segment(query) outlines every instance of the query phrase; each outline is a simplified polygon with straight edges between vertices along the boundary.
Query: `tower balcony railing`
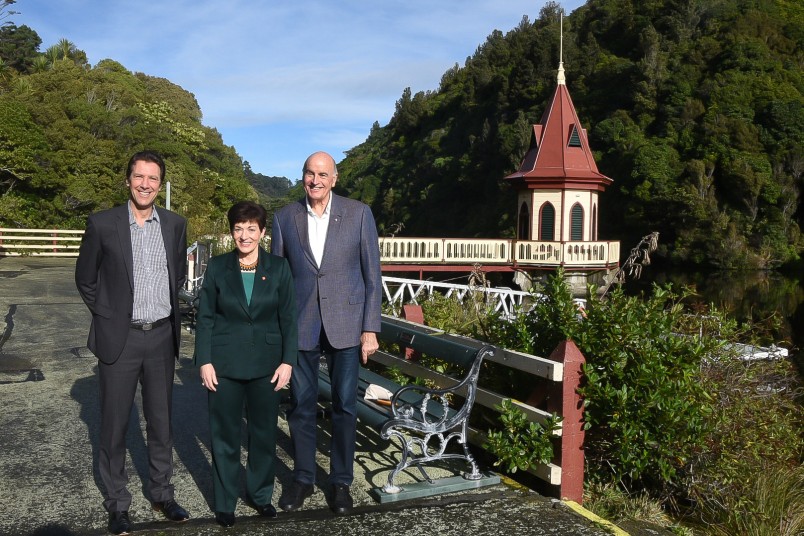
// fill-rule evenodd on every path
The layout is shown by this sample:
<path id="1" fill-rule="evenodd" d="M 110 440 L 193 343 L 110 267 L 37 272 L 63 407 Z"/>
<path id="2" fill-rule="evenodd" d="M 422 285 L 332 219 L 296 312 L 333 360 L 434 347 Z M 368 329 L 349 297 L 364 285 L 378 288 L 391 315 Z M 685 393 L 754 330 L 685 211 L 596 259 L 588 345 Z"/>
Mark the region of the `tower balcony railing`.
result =
<path id="1" fill-rule="evenodd" d="M 380 238 L 380 250 L 381 262 L 385 264 L 491 264 L 533 266 L 558 266 L 595 267 L 606 268 L 615 266 L 619 263 L 620 247 L 619 241 L 581 241 L 559 242 L 494 239 L 457 239 L 392 237 L 394 238 Z"/>

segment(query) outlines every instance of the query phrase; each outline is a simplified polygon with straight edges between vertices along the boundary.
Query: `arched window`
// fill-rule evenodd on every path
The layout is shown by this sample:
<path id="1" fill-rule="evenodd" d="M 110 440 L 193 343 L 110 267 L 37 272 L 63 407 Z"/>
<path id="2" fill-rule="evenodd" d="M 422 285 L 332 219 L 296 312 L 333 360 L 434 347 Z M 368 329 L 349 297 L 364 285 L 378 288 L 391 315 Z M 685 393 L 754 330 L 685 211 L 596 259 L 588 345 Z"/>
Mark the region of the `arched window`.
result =
<path id="1" fill-rule="evenodd" d="M 539 239 L 542 241 L 555 241 L 555 210 L 552 204 L 547 202 L 542 205 L 540 210 L 539 227 Z"/>
<path id="2" fill-rule="evenodd" d="M 523 202 L 520 208 L 518 223 L 518 231 L 517 235 L 518 239 L 523 240 L 530 240 L 530 214 L 527 203 Z"/>
<path id="3" fill-rule="evenodd" d="M 597 205 L 593 203 L 592 214 L 592 218 L 591 225 L 592 223 L 591 241 L 598 241 L 598 224 Z"/>
<path id="4" fill-rule="evenodd" d="M 583 225 L 584 215 L 582 206 L 576 203 L 572 208 L 570 213 L 571 219 L 571 233 L 570 240 L 575 241 L 583 241 Z"/>

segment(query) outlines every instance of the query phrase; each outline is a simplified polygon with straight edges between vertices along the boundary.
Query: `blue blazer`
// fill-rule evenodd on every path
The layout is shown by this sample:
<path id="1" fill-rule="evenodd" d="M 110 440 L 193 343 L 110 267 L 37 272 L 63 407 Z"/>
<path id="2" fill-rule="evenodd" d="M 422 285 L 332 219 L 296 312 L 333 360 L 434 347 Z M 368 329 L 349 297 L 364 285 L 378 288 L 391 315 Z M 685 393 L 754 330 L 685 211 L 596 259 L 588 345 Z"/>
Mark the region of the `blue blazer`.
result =
<path id="1" fill-rule="evenodd" d="M 375 222 L 369 207 L 358 201 L 331 194 L 330 219 L 320 268 L 316 265 L 308 239 L 307 211 L 305 198 L 284 207 L 274 214 L 271 249 L 273 254 L 287 258 L 293 274 L 298 309 L 300 350 L 312 350 L 318 345 L 322 326 L 330 343 L 334 348 L 341 349 L 359 345 L 361 332 L 381 332 L 381 313 L 382 283 L 379 252 L 379 242 Z"/>
<path id="2" fill-rule="evenodd" d="M 292 277 L 286 260 L 269 254 L 260 248 L 251 300 L 247 302 L 236 250 L 211 259 L 205 271 L 196 321 L 195 350 L 195 365 L 200 366 L 212 362 L 217 376 L 245 380 L 272 375 L 281 363 L 295 365 L 297 361 L 297 322 Z"/>

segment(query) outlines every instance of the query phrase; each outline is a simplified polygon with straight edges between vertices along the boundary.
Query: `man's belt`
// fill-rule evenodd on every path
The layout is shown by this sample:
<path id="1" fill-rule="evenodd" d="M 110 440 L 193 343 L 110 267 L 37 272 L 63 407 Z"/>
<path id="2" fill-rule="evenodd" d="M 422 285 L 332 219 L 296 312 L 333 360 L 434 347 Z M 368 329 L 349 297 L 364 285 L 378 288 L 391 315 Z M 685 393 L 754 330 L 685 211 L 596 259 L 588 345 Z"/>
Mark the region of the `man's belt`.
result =
<path id="1" fill-rule="evenodd" d="M 130 328 L 145 331 L 149 331 L 166 323 L 170 320 L 170 317 L 166 317 L 155 321 L 147 323 L 130 323 Z"/>

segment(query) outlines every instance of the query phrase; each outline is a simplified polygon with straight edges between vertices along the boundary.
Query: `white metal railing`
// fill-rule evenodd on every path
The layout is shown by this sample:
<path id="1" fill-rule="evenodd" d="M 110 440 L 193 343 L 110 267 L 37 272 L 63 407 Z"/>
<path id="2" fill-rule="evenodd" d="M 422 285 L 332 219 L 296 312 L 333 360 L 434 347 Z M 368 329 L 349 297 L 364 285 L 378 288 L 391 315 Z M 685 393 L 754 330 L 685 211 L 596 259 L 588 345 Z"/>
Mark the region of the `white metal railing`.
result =
<path id="1" fill-rule="evenodd" d="M 33 229 L 0 228 L 0 256 L 20 256 L 27 255 L 34 256 L 73 257 L 77 256 L 84 230 Z"/>
<path id="2" fill-rule="evenodd" d="M 409 303 L 419 304 L 419 300 L 426 300 L 437 292 L 449 297 L 454 297 L 461 302 L 474 291 L 484 296 L 486 303 L 493 306 L 495 312 L 501 312 L 510 316 L 532 295 L 528 292 L 502 288 L 482 287 L 432 281 L 409 279 L 387 276 L 382 276 L 384 298 L 394 311 L 398 311 L 402 305 Z"/>
<path id="3" fill-rule="evenodd" d="M 384 300 L 396 314 L 404 304 L 417 304 L 428 299 L 435 293 L 440 293 L 448 297 L 453 297 L 462 302 L 473 293 L 478 293 L 482 295 L 486 304 L 493 306 L 493 311 L 501 313 L 508 317 L 512 317 L 534 298 L 533 293 L 502 287 L 484 287 L 432 281 L 382 276 Z M 574 298 L 575 302 L 579 308 L 585 308 L 587 300 L 580 298 Z"/>
<path id="4" fill-rule="evenodd" d="M 520 265 L 606 267 L 616 266 L 619 261 L 619 241 L 571 242 L 551 242 L 496 239 L 452 239 L 392 237 L 394 238 L 380 238 L 380 248 L 381 262 L 386 263 L 437 264 L 516 264 Z"/>

